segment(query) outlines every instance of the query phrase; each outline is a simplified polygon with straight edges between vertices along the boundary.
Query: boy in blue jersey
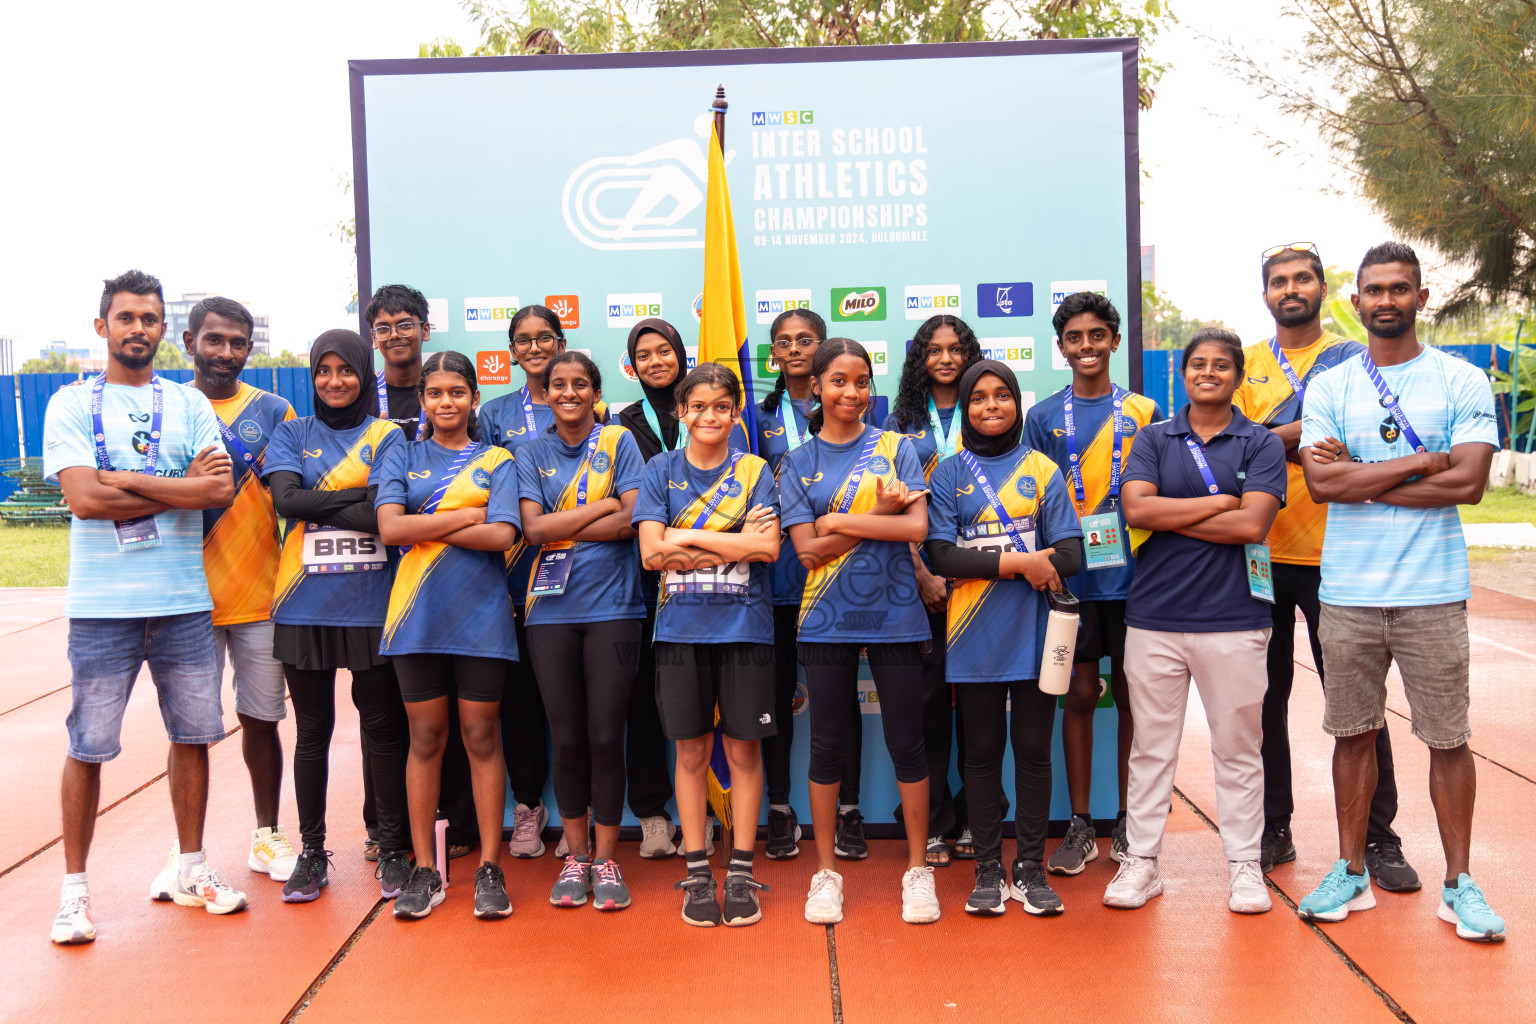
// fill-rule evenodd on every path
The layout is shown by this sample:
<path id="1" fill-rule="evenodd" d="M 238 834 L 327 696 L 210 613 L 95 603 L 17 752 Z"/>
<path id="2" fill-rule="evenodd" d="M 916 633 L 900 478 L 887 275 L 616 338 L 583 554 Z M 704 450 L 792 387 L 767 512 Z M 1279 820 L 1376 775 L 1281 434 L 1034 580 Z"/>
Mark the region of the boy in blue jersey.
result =
<path id="1" fill-rule="evenodd" d="M 1085 291 L 1066 296 L 1053 318 L 1057 343 L 1072 372 L 1072 384 L 1029 408 L 1024 441 L 1061 467 L 1087 541 L 1082 571 L 1063 582 L 1082 603 L 1073 677 L 1065 702 L 1062 736 L 1072 814 L 1068 833 L 1047 864 L 1051 873 L 1075 876 L 1098 855 L 1090 812 L 1094 714 L 1104 687 L 1098 672 L 1101 658 L 1110 658 L 1110 688 L 1118 715 L 1118 811 L 1111 839 L 1110 858 L 1119 863 L 1126 847 L 1125 815 L 1129 757 L 1134 731 L 1124 666 L 1126 629 L 1125 606 L 1135 568 L 1120 502 L 1120 474 L 1139 429 L 1164 417 L 1154 401 L 1111 383 L 1110 361 L 1120 342 L 1120 315 L 1111 302 L 1100 294 Z"/>
<path id="2" fill-rule="evenodd" d="M 1333 767 L 1341 853 L 1329 875 L 1297 908 L 1309 920 L 1336 921 L 1375 905 L 1365 850 L 1370 802 L 1377 780 L 1375 737 L 1385 723 L 1386 674 L 1390 661 L 1398 664 L 1411 713 L 1411 729 L 1430 749 L 1430 790 L 1447 864 L 1438 913 L 1464 940 L 1503 941 L 1505 926 L 1468 873 L 1477 770 L 1469 744 L 1469 642 L 1466 605 L 1471 587 L 1457 504 L 1480 502 L 1498 437 L 1491 388 L 1482 370 L 1419 343 L 1414 322 L 1428 299 L 1415 252 L 1405 244 L 1388 242 L 1369 250 L 1361 264 L 1352 301 L 1368 334 L 1368 351 L 1322 374 L 1308 388 L 1300 443 L 1303 469 L 1313 497 L 1330 503 L 1322 552 L 1319 631 L 1326 668 L 1324 730 L 1336 738 Z"/>

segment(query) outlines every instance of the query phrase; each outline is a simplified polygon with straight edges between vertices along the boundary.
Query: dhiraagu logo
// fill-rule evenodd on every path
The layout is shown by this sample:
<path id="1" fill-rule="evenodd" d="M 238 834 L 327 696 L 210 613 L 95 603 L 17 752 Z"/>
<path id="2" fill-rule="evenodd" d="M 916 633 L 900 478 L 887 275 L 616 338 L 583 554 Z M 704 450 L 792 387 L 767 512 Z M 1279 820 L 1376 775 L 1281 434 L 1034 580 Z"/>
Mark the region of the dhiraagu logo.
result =
<path id="1" fill-rule="evenodd" d="M 464 301 L 464 326 L 466 331 L 475 332 L 495 331 L 506 332 L 510 320 L 520 306 L 518 296 L 503 296 L 501 297 L 467 297 Z"/>
<path id="2" fill-rule="evenodd" d="M 643 319 L 662 316 L 662 293 L 611 293 L 606 296 L 607 326 L 611 328 L 630 328 Z"/>
<path id="3" fill-rule="evenodd" d="M 904 292 L 905 306 L 905 315 L 907 320 L 926 320 L 934 315 L 943 314 L 960 315 L 961 309 L 960 285 L 917 285 L 906 287 Z"/>
<path id="4" fill-rule="evenodd" d="M 1032 337 L 1009 337 L 1005 338 L 978 338 L 982 351 L 982 358 L 1001 362 L 1017 372 L 1033 371 L 1035 367 L 1035 345 Z"/>
<path id="5" fill-rule="evenodd" d="M 862 321 L 882 321 L 886 319 L 886 288 L 878 286 L 864 287 L 840 287 L 831 289 L 831 319 L 835 322 Z"/>

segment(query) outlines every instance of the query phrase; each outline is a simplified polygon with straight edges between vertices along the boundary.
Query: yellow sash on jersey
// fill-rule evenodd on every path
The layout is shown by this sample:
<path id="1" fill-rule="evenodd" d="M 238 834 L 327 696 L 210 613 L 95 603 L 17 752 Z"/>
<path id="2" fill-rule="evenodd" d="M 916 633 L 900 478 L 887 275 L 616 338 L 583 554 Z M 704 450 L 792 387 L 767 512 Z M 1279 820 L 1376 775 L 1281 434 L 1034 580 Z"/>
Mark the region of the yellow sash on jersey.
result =
<path id="1" fill-rule="evenodd" d="M 616 494 L 612 493 L 616 471 L 617 449 L 620 439 L 629 432 L 626 428 L 615 424 L 601 427 L 596 451 L 572 477 L 560 494 L 552 511 L 567 511 L 576 508 L 578 485 L 585 471 L 587 483 L 586 500 L 588 504 Z M 527 611 L 531 614 L 534 603 L 538 598 L 530 593 L 525 596 Z M 535 572 L 530 571 L 526 584 L 531 588 Z M 556 542 L 556 545 L 571 546 L 571 542 Z M 581 447 L 585 452 L 586 444 L 584 439 Z"/>
<path id="2" fill-rule="evenodd" d="M 1000 502 L 1015 521 L 1028 516 L 1038 516 L 1044 490 L 1054 480 L 1057 469 L 1046 455 L 1030 449 L 1005 480 L 993 486 Z M 958 638 L 970 624 L 992 590 L 1000 581 L 996 579 L 956 579 L 949 599 L 947 621 L 950 638 Z M 1001 521 L 988 501 L 968 526 Z M 1034 480 L 1033 497 L 1026 497 L 1019 491 L 1019 482 L 1027 477 Z"/>
<path id="3" fill-rule="evenodd" d="M 732 472 L 732 477 L 740 486 L 739 494 L 723 497 L 704 524 L 698 528 L 726 533 L 743 522 L 751 506 L 751 498 L 761 474 L 767 465 L 763 459 L 750 454 L 742 454 Z M 718 479 L 714 485 L 707 487 L 673 518 L 671 525 L 675 528 L 693 528 L 716 489 L 725 482 Z"/>
<path id="4" fill-rule="evenodd" d="M 852 514 L 866 514 L 873 508 L 877 498 L 877 480 L 882 480 L 888 485 L 897 480 L 896 467 L 896 453 L 905 435 L 891 431 L 883 431 L 848 510 Z M 824 597 L 849 556 L 856 552 L 864 540 L 860 540 L 854 548 L 823 566 L 809 570 L 803 596 L 799 621 L 803 623 L 810 610 Z M 851 470 L 838 483 L 833 492 L 834 500 L 840 501 L 852 476 Z M 888 467 L 882 475 L 871 471 L 877 459 L 883 457 Z"/>

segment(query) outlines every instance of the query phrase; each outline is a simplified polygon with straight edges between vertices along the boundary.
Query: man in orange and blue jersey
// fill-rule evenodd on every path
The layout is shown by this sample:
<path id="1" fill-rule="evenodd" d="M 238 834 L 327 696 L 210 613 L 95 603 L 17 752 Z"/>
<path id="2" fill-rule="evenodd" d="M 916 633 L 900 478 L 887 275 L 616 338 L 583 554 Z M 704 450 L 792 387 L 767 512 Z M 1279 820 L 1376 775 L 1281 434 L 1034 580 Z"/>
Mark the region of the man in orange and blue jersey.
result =
<path id="1" fill-rule="evenodd" d="M 1268 535 L 1275 601 L 1267 660 L 1268 684 L 1262 717 L 1266 823 L 1261 843 L 1261 867 L 1264 872 L 1297 857 L 1290 827 L 1293 802 L 1287 705 L 1293 684 L 1295 618 L 1298 607 L 1304 616 L 1317 674 L 1323 676 L 1323 660 L 1318 636 L 1320 565 L 1328 507 L 1312 500 L 1297 457 L 1306 384 L 1318 375 L 1362 353 L 1363 345 L 1323 329 L 1320 309 L 1328 294 L 1321 257 L 1309 242 L 1268 249 L 1263 255 L 1264 300 L 1275 321 L 1275 337 L 1245 348 L 1245 372 L 1233 402 L 1249 419 L 1270 429 L 1286 444 L 1288 497 Z M 1376 749 L 1379 776 L 1370 811 L 1366 860 L 1377 883 L 1388 889 L 1418 889 L 1418 876 L 1403 858 L 1400 840 L 1391 827 L 1398 804 L 1390 741 L 1385 726 L 1377 734 Z"/>

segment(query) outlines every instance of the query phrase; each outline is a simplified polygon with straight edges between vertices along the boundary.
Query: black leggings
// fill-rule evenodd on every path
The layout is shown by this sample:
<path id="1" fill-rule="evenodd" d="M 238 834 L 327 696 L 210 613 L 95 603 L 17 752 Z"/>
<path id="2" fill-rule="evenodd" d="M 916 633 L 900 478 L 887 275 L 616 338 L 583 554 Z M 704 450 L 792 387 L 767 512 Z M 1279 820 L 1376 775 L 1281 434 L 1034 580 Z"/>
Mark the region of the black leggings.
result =
<path id="1" fill-rule="evenodd" d="M 775 661 L 775 710 L 778 726 L 778 733 L 761 741 L 768 800 L 770 804 L 789 804 L 791 788 L 791 758 L 794 734 L 793 702 L 798 681 L 797 639 L 798 605 L 774 605 L 773 610 Z M 855 805 L 859 803 L 862 751 L 862 729 L 852 729 L 849 735 L 839 797 L 840 805 Z M 852 713 L 858 715 L 857 690 L 850 694 Z"/>
<path id="2" fill-rule="evenodd" d="M 388 663 L 352 673 L 351 698 L 359 713 L 360 734 L 375 801 L 378 838 L 381 853 L 409 850 L 405 777 L 405 765 L 409 742 L 407 721 L 393 665 Z M 293 763 L 294 787 L 304 848 L 319 849 L 325 846 L 329 748 L 335 724 L 335 669 L 303 670 L 284 663 L 284 672 L 294 709 L 297 733 Z"/>
<path id="3" fill-rule="evenodd" d="M 959 712 L 965 724 L 966 743 L 964 773 L 970 826 L 975 842 L 977 860 L 1002 859 L 1001 820 L 1005 797 L 1002 782 L 1002 757 L 1011 737 L 1015 767 L 1015 809 L 1016 857 L 1022 861 L 1042 861 L 1050 811 L 1052 766 L 1051 745 L 1056 713 L 1056 697 L 1041 692 L 1035 679 L 1016 682 L 955 683 Z M 1007 721 L 1006 709 L 1011 690 L 1012 704 L 1011 722 Z"/>
<path id="4" fill-rule="evenodd" d="M 530 654 L 549 721 L 554 744 L 554 789 L 562 818 L 581 819 L 590 805 L 597 825 L 618 826 L 622 820 L 625 785 L 624 735 L 632 687 L 638 663 L 642 624 L 638 618 L 597 622 L 533 625 L 527 627 Z"/>
<path id="5" fill-rule="evenodd" d="M 810 782 L 817 784 L 838 784 L 842 781 L 850 735 L 860 728 L 856 700 L 851 708 L 847 696 L 857 692 L 859 644 L 800 642 L 799 659 L 805 669 L 811 716 Z M 918 642 L 867 644 L 868 659 L 879 698 L 884 736 L 898 783 L 917 783 L 929 777 L 923 740 L 923 665 Z"/>
<path id="6" fill-rule="evenodd" d="M 530 646 L 525 633 L 525 608 L 514 605 L 516 637 L 520 660 L 510 664 L 505 692 L 501 705 L 502 748 L 510 785 L 516 801 L 534 809 L 540 802 L 549 773 L 546 712 L 532 666 Z"/>
<path id="7" fill-rule="evenodd" d="M 627 717 L 626 764 L 628 804 L 636 818 L 661 817 L 670 818 L 666 805 L 674 794 L 667 761 L 667 746 L 656 700 L 656 669 L 653 646 L 649 639 L 654 634 L 655 608 L 648 608 L 642 635 L 645 640 L 641 646 Z"/>

